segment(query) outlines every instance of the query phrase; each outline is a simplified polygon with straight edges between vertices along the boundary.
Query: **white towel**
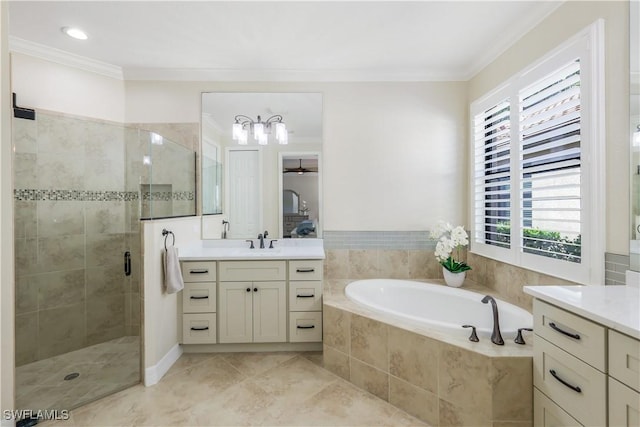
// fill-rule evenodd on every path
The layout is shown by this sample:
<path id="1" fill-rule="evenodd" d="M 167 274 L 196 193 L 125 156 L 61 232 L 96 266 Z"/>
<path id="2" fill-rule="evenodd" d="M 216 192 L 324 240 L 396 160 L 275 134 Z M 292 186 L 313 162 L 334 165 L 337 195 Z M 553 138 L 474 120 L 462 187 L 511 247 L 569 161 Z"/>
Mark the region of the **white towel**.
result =
<path id="1" fill-rule="evenodd" d="M 169 246 L 164 253 L 164 283 L 165 289 L 168 294 L 176 293 L 180 291 L 184 288 L 184 284 L 181 272 L 177 249 L 173 246 Z"/>

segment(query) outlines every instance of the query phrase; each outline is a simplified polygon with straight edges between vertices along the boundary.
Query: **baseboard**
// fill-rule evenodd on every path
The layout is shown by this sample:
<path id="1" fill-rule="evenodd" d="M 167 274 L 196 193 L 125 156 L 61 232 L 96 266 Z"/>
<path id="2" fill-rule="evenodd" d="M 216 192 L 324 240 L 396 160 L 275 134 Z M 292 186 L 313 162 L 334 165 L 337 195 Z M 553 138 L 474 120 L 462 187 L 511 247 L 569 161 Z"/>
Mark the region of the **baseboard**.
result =
<path id="1" fill-rule="evenodd" d="M 227 344 L 190 344 L 182 346 L 184 353 L 216 353 L 239 352 L 271 352 L 294 351 L 322 351 L 322 342 L 316 342 L 312 343 L 249 343 Z"/>
<path id="2" fill-rule="evenodd" d="M 160 380 L 180 357 L 183 351 L 179 344 L 175 344 L 162 358 L 156 365 L 146 368 L 145 373 L 144 384 L 148 387 L 157 384 Z"/>

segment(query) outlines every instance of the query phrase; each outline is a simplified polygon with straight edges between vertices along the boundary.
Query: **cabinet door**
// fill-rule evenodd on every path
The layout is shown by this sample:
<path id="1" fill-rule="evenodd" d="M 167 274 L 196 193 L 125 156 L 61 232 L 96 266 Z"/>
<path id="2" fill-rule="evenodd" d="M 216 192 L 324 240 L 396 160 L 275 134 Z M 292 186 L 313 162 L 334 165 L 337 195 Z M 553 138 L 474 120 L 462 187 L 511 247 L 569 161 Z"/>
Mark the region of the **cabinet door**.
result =
<path id="1" fill-rule="evenodd" d="M 219 305 L 218 312 L 219 334 L 218 341 L 221 343 L 245 343 L 252 342 L 252 303 L 253 287 L 251 282 L 221 282 L 219 285 Z"/>
<path id="2" fill-rule="evenodd" d="M 628 427 L 640 425 L 640 393 L 625 386 L 613 378 L 609 378 L 609 426 L 614 427 Z"/>
<path id="3" fill-rule="evenodd" d="M 534 388 L 534 427 L 580 427 L 583 426 L 537 389 Z"/>
<path id="4" fill-rule="evenodd" d="M 287 333 L 286 316 L 287 312 L 286 303 L 286 282 L 253 282 L 253 342 L 287 342 Z"/>

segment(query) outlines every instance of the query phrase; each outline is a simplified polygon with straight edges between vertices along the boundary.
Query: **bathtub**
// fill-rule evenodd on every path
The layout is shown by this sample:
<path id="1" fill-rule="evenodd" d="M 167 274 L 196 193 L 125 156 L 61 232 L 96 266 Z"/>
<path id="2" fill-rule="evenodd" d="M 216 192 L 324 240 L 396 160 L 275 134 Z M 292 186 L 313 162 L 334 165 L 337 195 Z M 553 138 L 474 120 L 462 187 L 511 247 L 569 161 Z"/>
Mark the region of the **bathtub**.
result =
<path id="1" fill-rule="evenodd" d="M 480 301 L 485 295 L 476 292 L 429 283 L 389 279 L 369 279 L 355 281 L 347 285 L 345 292 L 347 298 L 370 309 L 422 326 L 461 336 L 470 334 L 470 330 L 461 327 L 466 324 L 476 326 L 478 335 L 482 337 L 490 337 L 493 327 L 493 318 L 491 304 L 484 304 Z M 532 315 L 525 310 L 509 303 L 496 299 L 499 313 L 499 320 L 502 336 L 506 340 L 515 338 L 518 328 L 533 328 Z"/>

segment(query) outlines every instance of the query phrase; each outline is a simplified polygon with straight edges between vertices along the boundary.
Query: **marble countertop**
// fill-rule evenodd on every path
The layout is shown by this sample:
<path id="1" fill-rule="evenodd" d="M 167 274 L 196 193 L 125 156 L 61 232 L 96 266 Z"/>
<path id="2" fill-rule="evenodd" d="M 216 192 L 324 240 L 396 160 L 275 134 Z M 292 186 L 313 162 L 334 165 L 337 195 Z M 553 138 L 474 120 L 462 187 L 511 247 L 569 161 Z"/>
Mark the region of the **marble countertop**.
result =
<path id="1" fill-rule="evenodd" d="M 636 287 L 627 285 L 628 286 L 524 286 L 524 292 L 539 299 L 567 310 L 637 339 L 640 339 L 640 289 Z"/>
<path id="2" fill-rule="evenodd" d="M 325 259 L 322 239 L 281 239 L 274 243 L 274 248 L 266 248 L 262 249 L 258 248 L 259 241 L 254 239 L 255 249 L 250 249 L 249 244 L 243 240 L 202 240 L 192 245 L 180 247 L 178 251 L 180 260 L 185 261 L 220 260 L 277 260 L 300 259 Z M 271 239 L 265 239 L 266 246 Z"/>

